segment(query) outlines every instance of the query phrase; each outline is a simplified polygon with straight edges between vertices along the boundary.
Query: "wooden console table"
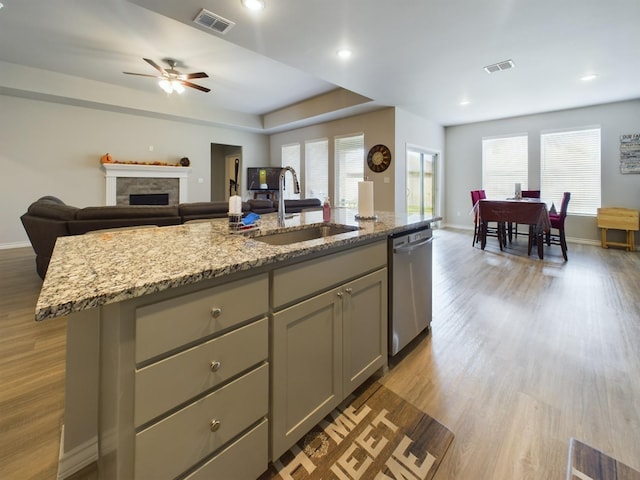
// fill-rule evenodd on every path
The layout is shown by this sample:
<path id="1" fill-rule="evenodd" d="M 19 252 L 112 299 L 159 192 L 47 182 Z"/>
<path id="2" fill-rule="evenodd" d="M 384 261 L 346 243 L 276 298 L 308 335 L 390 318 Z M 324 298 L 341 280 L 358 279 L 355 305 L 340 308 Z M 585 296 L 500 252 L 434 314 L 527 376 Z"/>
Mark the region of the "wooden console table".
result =
<path id="1" fill-rule="evenodd" d="M 639 211 L 634 209 L 614 207 L 616 208 L 598 208 L 597 215 L 597 226 L 602 229 L 601 234 L 601 238 L 602 248 L 607 248 L 613 246 L 625 247 L 627 251 L 635 251 L 635 245 L 634 232 L 639 230 Z M 626 230 L 626 242 L 613 242 L 607 240 L 607 229 Z"/>

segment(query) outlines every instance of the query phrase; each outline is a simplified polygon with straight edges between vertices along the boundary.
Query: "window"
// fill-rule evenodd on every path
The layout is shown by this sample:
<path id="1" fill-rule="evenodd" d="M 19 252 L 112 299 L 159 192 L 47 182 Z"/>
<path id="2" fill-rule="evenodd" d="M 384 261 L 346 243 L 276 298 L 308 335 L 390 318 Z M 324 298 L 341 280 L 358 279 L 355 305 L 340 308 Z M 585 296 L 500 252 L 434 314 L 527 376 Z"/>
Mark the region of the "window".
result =
<path id="1" fill-rule="evenodd" d="M 305 173 L 304 177 L 305 191 L 305 198 L 317 198 L 323 201 L 328 195 L 329 188 L 328 159 L 328 139 L 321 139 L 305 142 Z"/>
<path id="2" fill-rule="evenodd" d="M 515 136 L 492 138 L 482 138 L 482 184 L 488 198 L 502 199 L 515 196 L 515 183 L 520 183 L 522 190 L 528 190 L 528 136 L 524 134 Z"/>
<path id="3" fill-rule="evenodd" d="M 294 144 L 286 145 L 281 146 L 281 167 L 289 166 L 293 168 L 298 176 L 299 182 L 302 182 L 302 173 L 300 167 L 300 153 L 301 151 L 299 142 Z M 300 194 L 293 193 L 293 188 L 287 185 L 291 185 L 289 174 L 286 174 L 285 180 L 284 199 L 300 199 Z"/>
<path id="4" fill-rule="evenodd" d="M 601 132 L 599 127 L 579 130 L 545 133 L 541 135 L 541 194 L 544 199 L 554 202 L 555 206 L 559 210 L 564 192 L 571 192 L 571 198 L 568 211 L 574 214 L 597 215 L 597 210 L 601 205 Z"/>
<path id="5" fill-rule="evenodd" d="M 343 136 L 335 138 L 335 198 L 332 203 L 336 206 L 356 208 L 358 200 L 358 182 L 362 181 L 364 177 L 364 134 Z"/>

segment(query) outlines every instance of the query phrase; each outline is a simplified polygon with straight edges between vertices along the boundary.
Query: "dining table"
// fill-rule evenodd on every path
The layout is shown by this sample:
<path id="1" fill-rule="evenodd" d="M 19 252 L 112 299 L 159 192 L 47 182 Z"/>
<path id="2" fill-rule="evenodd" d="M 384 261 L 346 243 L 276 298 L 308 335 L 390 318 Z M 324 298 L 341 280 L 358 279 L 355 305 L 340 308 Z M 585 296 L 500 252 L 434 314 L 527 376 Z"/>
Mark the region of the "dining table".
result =
<path id="1" fill-rule="evenodd" d="M 516 199 L 495 200 L 485 199 L 479 200 L 477 204 L 477 210 L 480 227 L 481 248 L 485 250 L 488 222 L 498 222 L 498 238 L 501 251 L 506 244 L 507 230 L 513 224 L 524 224 L 529 225 L 528 255 L 530 255 L 533 245 L 536 244 L 539 258 L 543 259 L 544 234 L 550 231 L 551 226 L 546 203 L 540 199 L 528 198 Z M 508 239 L 511 240 L 511 234 Z"/>

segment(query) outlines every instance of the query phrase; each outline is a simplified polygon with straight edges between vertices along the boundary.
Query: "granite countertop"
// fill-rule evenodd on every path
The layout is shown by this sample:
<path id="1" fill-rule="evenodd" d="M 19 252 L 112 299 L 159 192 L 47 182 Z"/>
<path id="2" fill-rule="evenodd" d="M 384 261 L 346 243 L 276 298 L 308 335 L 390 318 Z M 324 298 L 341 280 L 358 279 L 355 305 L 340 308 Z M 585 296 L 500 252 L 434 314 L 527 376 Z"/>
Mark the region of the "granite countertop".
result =
<path id="1" fill-rule="evenodd" d="M 259 223 L 259 230 L 240 234 L 230 234 L 227 219 L 216 219 L 205 222 L 153 228 L 92 233 L 58 238 L 36 307 L 35 320 L 53 318 L 111 303 L 118 302 L 152 293 L 283 261 L 321 251 L 373 240 L 414 227 L 425 226 L 438 219 L 416 215 L 399 215 L 387 212 L 377 212 L 377 221 L 357 221 L 353 210 L 333 208 L 331 223 L 359 226 L 359 230 L 328 237 L 280 246 L 269 245 L 252 237 L 278 231 L 276 213 L 263 215 Z M 309 211 L 286 218 L 286 229 L 322 223 L 322 211 Z"/>

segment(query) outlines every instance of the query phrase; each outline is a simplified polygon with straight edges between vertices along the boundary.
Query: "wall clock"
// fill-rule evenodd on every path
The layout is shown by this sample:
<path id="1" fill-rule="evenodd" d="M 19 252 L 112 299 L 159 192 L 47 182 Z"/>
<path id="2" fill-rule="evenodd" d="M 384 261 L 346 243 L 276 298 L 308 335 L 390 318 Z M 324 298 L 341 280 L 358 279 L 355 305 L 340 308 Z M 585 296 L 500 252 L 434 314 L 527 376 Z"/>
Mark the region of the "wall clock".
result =
<path id="1" fill-rule="evenodd" d="M 369 150 L 367 158 L 367 163 L 370 169 L 375 172 L 382 172 L 386 170 L 389 166 L 391 162 L 391 152 L 387 146 L 379 144 L 374 146 Z"/>

